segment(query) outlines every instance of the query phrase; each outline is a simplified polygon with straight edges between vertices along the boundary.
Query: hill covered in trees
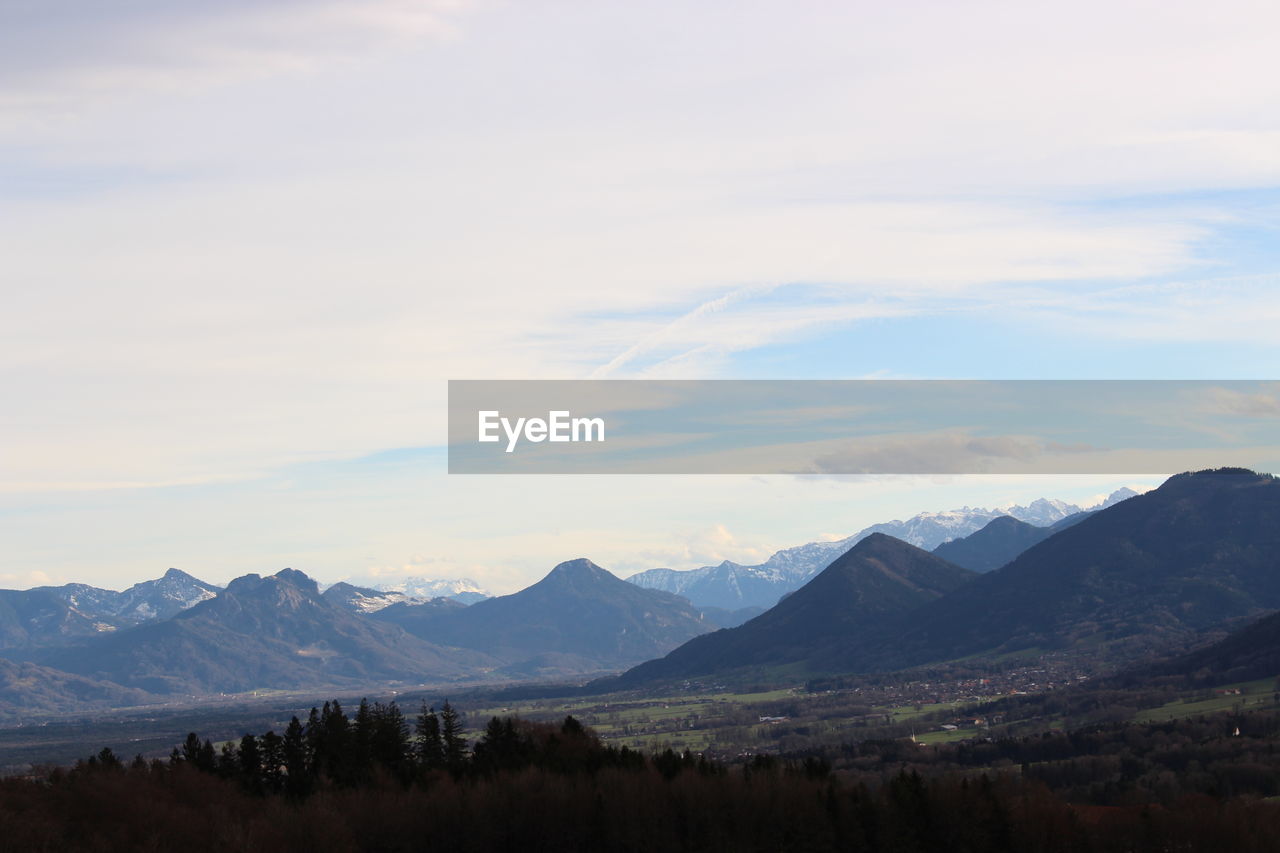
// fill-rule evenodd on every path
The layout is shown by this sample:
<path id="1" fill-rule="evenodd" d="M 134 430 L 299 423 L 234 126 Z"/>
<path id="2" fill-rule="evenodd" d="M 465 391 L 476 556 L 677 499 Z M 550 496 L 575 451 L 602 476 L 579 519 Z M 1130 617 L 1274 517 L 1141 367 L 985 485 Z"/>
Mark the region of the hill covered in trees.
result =
<path id="1" fill-rule="evenodd" d="M 794 850 L 923 853 L 941 850 L 1048 853 L 1080 851 L 1270 851 L 1280 826 L 1280 810 L 1265 800 L 1280 788 L 1280 759 L 1271 745 L 1280 732 L 1280 713 L 1275 711 L 926 747 L 905 739 L 851 743 L 829 750 L 781 756 L 759 754 L 728 764 L 669 750 L 651 755 L 607 745 L 570 716 L 559 725 L 493 717 L 472 744 L 462 739 L 452 709 L 425 710 L 410 724 L 393 704 L 365 704 L 352 716 L 331 702 L 284 732 L 245 736 L 218 749 L 193 732 L 166 760 L 123 760 L 106 748 L 71 769 L 0 781 L 0 825 L 7 851 L 132 849 L 381 851 L 432 848 L 466 851 Z"/>

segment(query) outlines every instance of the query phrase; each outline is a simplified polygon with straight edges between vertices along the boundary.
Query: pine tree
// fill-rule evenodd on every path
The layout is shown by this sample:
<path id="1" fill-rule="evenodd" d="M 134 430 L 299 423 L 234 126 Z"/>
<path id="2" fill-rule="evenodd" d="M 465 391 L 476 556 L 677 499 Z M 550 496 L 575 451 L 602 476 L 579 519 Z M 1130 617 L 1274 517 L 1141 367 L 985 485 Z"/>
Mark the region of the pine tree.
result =
<path id="1" fill-rule="evenodd" d="M 199 736 L 194 732 L 190 732 L 187 736 L 181 748 L 181 755 L 183 761 L 192 765 L 196 765 L 200 757 L 202 746 Z"/>
<path id="2" fill-rule="evenodd" d="M 317 775 L 322 774 L 335 781 L 344 783 L 351 776 L 348 772 L 349 750 L 349 721 L 337 700 L 325 703 L 318 722 L 319 730 L 313 760 Z"/>
<path id="3" fill-rule="evenodd" d="M 444 767 L 444 751 L 439 719 L 436 714 L 434 708 L 429 708 L 424 700 L 415 727 L 417 757 L 420 764 L 425 770 L 435 770 Z"/>
<path id="4" fill-rule="evenodd" d="M 353 784 L 361 782 L 369 777 L 372 763 L 371 750 L 375 725 L 372 710 L 367 699 L 362 699 L 349 732 L 346 782 Z"/>
<path id="5" fill-rule="evenodd" d="M 294 716 L 287 727 L 282 746 L 283 760 L 286 775 L 285 789 L 292 796 L 304 796 L 310 789 L 311 764 L 307 734 L 298 718 Z M 311 714 L 315 714 L 314 707 Z"/>
<path id="6" fill-rule="evenodd" d="M 277 792 L 283 789 L 284 779 L 284 740 L 273 731 L 268 731 L 261 737 L 260 742 L 262 767 L 261 776 L 264 786 L 268 791 Z"/>
<path id="7" fill-rule="evenodd" d="M 217 760 L 214 747 L 210 739 L 205 739 L 196 760 L 196 768 L 204 772 L 213 773 L 216 771 Z"/>
<path id="8" fill-rule="evenodd" d="M 408 781 L 412 767 L 408 727 L 397 704 L 393 701 L 387 704 L 375 703 L 373 710 L 374 728 L 370 746 L 373 760 L 390 771 L 403 781 Z"/>
<path id="9" fill-rule="evenodd" d="M 240 766 L 238 752 L 235 745 L 232 741 L 223 742 L 217 763 L 217 774 L 225 778 L 234 778 L 239 774 Z"/>
<path id="10" fill-rule="evenodd" d="M 242 782 L 246 788 L 252 791 L 259 791 L 262 787 L 262 754 L 258 739 L 253 734 L 245 734 L 240 741 L 239 752 L 239 769 Z"/>
<path id="11" fill-rule="evenodd" d="M 121 761 L 109 747 L 104 747 L 96 756 L 98 766 L 106 769 L 113 770 L 122 769 L 123 765 Z"/>
<path id="12" fill-rule="evenodd" d="M 465 739 L 462 735 L 463 727 L 461 719 L 450 703 L 446 700 L 442 708 L 440 716 L 441 724 L 441 732 L 444 754 L 444 762 L 447 769 L 456 774 L 464 769 L 467 757 L 467 744 Z"/>

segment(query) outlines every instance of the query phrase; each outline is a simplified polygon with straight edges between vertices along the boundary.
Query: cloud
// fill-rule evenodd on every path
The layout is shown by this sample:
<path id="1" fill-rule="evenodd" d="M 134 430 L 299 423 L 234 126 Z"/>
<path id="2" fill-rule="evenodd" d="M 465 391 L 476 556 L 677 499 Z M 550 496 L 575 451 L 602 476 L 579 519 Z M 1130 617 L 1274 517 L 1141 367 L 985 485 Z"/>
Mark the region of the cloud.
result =
<path id="1" fill-rule="evenodd" d="M 18 572 L 0 573 L 0 586 L 6 589 L 14 588 L 19 589 L 25 589 L 38 586 L 54 585 L 60 582 L 61 578 L 55 578 L 40 569 L 26 572 Z"/>
<path id="2" fill-rule="evenodd" d="M 1008 435 L 975 436 L 960 432 L 942 434 L 881 437 L 871 437 L 842 443 L 838 450 L 818 456 L 813 461 L 813 474 L 839 474 L 889 473 L 896 474 L 972 474 L 993 471 L 997 464 L 1013 464 L 1017 468 L 1055 456 L 1084 453 L 1102 449 L 1086 445 L 1065 445 L 1028 436 Z"/>
<path id="3" fill-rule="evenodd" d="M 1280 391 L 1262 391 L 1250 393 L 1214 386 L 1199 394 L 1199 405 L 1196 410 L 1202 414 L 1221 414 L 1241 416 L 1253 418 L 1272 418 L 1280 416 Z"/>
<path id="4" fill-rule="evenodd" d="M 325 66 L 346 63 L 376 51 L 406 47 L 420 41 L 456 38 L 457 30 L 451 19 L 462 3 L 427 0 L 372 0 L 360 3 L 290 0 L 167 3 L 154 0 L 124 4 L 85 3 L 72 0 L 48 0 L 6 12 L 6 26 L 0 30 L 0 67 L 9 82 L 0 101 L 0 116 L 9 110 L 61 112 L 91 107 L 116 98 L 132 99 L 144 93 L 178 93 L 286 74 L 308 73 Z M 10 113 L 9 122 L 17 124 L 20 118 Z"/>
<path id="5" fill-rule="evenodd" d="M 213 482 L 233 474 L 257 476 L 301 458 L 340 458 L 441 441 L 446 377 L 701 377 L 732 372 L 740 354 L 842 328 L 909 317 L 1039 317 L 1049 327 L 1095 337 L 1269 342 L 1279 311 L 1265 284 L 1208 286 L 1214 235 L 1238 223 L 1229 200 L 1163 201 L 1164 195 L 1212 187 L 1271 187 L 1280 175 L 1274 152 L 1280 87 L 1271 73 L 1275 9 L 1246 2 L 1212 16 L 1084 3 L 1066 13 L 1004 5 L 795 8 L 766 3 L 732 11 L 675 4 L 583 5 L 562 16 L 533 4 L 230 2 L 107 4 L 62 2 L 23 5 L 22 18 L 0 36 L 0 61 L 14 99 L 0 124 L 7 168 L 29 191 L 0 203 L 0 244 L 11 294 L 0 320 L 0 392 L 20 404 L 6 418 L 3 481 L 38 488 Z M 883 362 L 897 364 L 938 342 L 904 340 Z"/>

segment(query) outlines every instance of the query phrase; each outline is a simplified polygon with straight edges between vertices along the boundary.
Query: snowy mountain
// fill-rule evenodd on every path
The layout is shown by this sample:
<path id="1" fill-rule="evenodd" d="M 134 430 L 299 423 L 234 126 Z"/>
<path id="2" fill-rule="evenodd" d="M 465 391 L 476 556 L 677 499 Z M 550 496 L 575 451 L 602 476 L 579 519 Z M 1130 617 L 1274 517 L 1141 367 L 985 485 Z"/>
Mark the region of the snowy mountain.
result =
<path id="1" fill-rule="evenodd" d="M 152 620 L 169 618 L 202 602 L 216 596 L 220 589 L 176 568 L 170 568 L 161 578 L 139 583 L 119 594 L 114 614 L 127 623 L 134 624 Z"/>
<path id="2" fill-rule="evenodd" d="M 992 509 L 968 507 L 940 512 L 924 512 L 904 521 L 898 520 L 874 524 L 842 540 L 811 543 L 778 551 L 763 563 L 753 566 L 744 566 L 731 562 L 684 571 L 661 568 L 641 572 L 626 579 L 639 586 L 683 595 L 696 605 L 734 609 L 751 606 L 771 607 L 785 593 L 797 589 L 862 540 L 874 533 L 882 533 L 926 550 L 932 550 L 945 542 L 975 533 L 997 517 L 1010 516 L 1035 526 L 1047 526 L 1086 510 L 1074 504 L 1041 498 L 1026 506 L 1014 505 Z M 1090 509 L 1102 509 L 1136 494 L 1127 487 L 1113 493 L 1101 504 Z"/>
<path id="3" fill-rule="evenodd" d="M 329 587 L 323 594 L 324 599 L 349 611 L 363 613 L 373 613 L 397 603 L 421 604 L 423 599 L 398 591 L 385 591 L 364 587 L 360 587 L 344 582 L 340 582 Z"/>
<path id="4" fill-rule="evenodd" d="M 0 648 L 12 649 L 64 644 L 77 638 L 111 632 L 150 621 L 169 618 L 217 594 L 220 589 L 172 567 L 162 578 L 139 583 L 122 592 L 77 583 L 20 590 L 0 590 Z"/>
<path id="5" fill-rule="evenodd" d="M 452 598 L 466 604 L 472 604 L 490 597 L 489 593 L 472 580 L 467 578 L 451 579 L 433 579 L 413 576 L 400 579 L 394 582 L 377 584 L 372 587 L 377 591 L 391 593 L 401 593 L 410 598 L 421 600 L 428 600 L 440 597 Z"/>

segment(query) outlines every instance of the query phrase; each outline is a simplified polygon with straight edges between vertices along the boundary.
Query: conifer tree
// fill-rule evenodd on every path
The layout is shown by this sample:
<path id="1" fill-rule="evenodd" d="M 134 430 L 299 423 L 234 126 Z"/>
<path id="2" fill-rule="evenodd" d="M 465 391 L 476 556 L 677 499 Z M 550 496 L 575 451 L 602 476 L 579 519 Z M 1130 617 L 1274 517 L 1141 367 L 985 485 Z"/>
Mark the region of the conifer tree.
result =
<path id="1" fill-rule="evenodd" d="M 439 719 L 434 710 L 424 700 L 415 727 L 417 756 L 421 766 L 428 771 L 443 768 L 445 759 Z"/>
<path id="2" fill-rule="evenodd" d="M 262 754 L 258 738 L 251 734 L 245 734 L 240 741 L 239 752 L 239 769 L 242 782 L 249 790 L 254 791 L 260 790 L 262 778 Z"/>
<path id="3" fill-rule="evenodd" d="M 303 796 L 309 789 L 311 770 L 307 734 L 298 718 L 294 716 L 286 729 L 282 746 L 283 760 L 286 776 L 285 783 L 286 791 L 293 796 Z M 315 714 L 314 707 L 311 713 Z"/>
<path id="4" fill-rule="evenodd" d="M 467 756 L 467 744 L 465 739 L 462 735 L 463 725 L 459 716 L 450 703 L 446 700 L 442 707 L 440 717 L 445 766 L 453 773 L 460 773 L 464 768 Z"/>
<path id="5" fill-rule="evenodd" d="M 284 780 L 284 744 L 283 739 L 273 731 L 268 731 L 260 738 L 261 760 L 262 767 L 261 774 L 262 781 L 267 790 L 274 792 L 282 791 Z"/>
<path id="6" fill-rule="evenodd" d="M 370 745 L 373 760 L 390 771 L 403 780 L 407 781 L 411 768 L 408 727 L 397 704 L 393 701 L 387 704 L 375 703 L 373 710 L 374 727 Z"/>
<path id="7" fill-rule="evenodd" d="M 367 699 L 362 699 L 349 731 L 346 782 L 355 783 L 368 778 L 372 762 L 371 749 L 375 724 L 372 710 Z"/>
<path id="8" fill-rule="evenodd" d="M 235 745 L 232 741 L 223 742 L 217 761 L 217 774 L 226 778 L 234 778 L 239 775 L 240 765 L 238 751 Z"/>
<path id="9" fill-rule="evenodd" d="M 216 755 L 214 747 L 210 739 L 205 739 L 196 759 L 196 768 L 204 772 L 213 773 L 216 771 Z"/>
<path id="10" fill-rule="evenodd" d="M 196 732 L 190 732 L 187 736 L 181 748 L 181 753 L 182 761 L 194 765 L 198 763 L 202 748 L 202 744 L 200 739 Z"/>

